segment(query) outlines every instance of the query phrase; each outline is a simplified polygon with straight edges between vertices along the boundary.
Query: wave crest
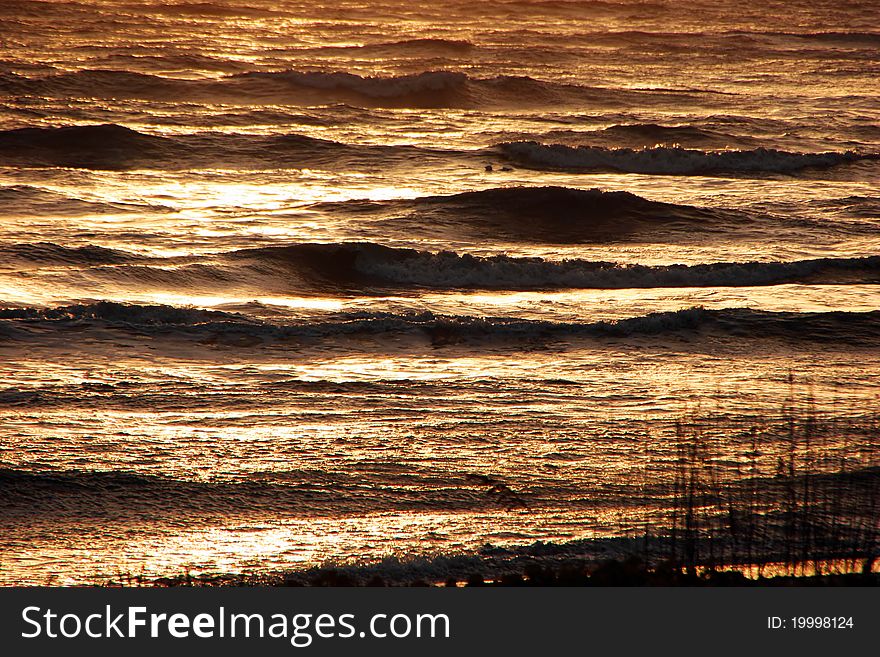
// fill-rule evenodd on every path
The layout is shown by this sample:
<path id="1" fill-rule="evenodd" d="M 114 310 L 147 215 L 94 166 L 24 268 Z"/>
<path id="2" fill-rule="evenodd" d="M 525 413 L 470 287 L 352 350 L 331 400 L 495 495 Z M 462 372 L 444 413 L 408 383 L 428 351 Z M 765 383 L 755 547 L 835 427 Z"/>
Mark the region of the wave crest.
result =
<path id="1" fill-rule="evenodd" d="M 147 210 L 154 212 L 169 211 L 169 207 L 150 204 L 126 202 L 101 202 L 84 200 L 54 191 L 28 185 L 13 185 L 9 186 L 0 186 L 0 200 L 3 215 L 52 216 L 74 216 L 90 214 L 126 213 Z"/>
<path id="2" fill-rule="evenodd" d="M 141 259 L 139 256 L 120 250 L 91 245 L 72 248 L 46 242 L 35 243 L 4 245 L 0 245 L 0 259 L 9 262 L 29 263 L 39 266 L 50 264 L 73 265 L 102 265 L 130 263 Z"/>
<path id="3" fill-rule="evenodd" d="M 218 161 L 233 163 L 240 168 L 298 168 L 306 166 L 336 166 L 343 160 L 348 167 L 374 167 L 378 158 L 385 164 L 395 159 L 411 162 L 412 154 L 419 154 L 422 160 L 444 155 L 460 156 L 464 153 L 433 151 L 410 146 L 358 146 L 297 134 L 267 135 L 199 133 L 163 137 L 147 134 L 115 124 L 50 128 L 28 128 L 0 131 L 0 163 L 28 167 L 56 166 L 104 170 L 146 168 L 170 170 L 216 166 Z"/>
<path id="4" fill-rule="evenodd" d="M 685 225 L 691 228 L 731 218 L 733 214 L 719 210 L 653 201 L 625 191 L 604 191 L 596 188 L 578 189 L 554 186 L 493 188 L 456 194 L 384 201 L 352 201 L 316 204 L 313 208 L 332 213 L 346 213 L 357 217 L 378 216 L 394 229 L 418 233 L 438 233 L 447 229 L 458 237 L 463 232 L 480 237 L 505 237 L 511 239 L 552 243 L 583 243 L 621 239 L 643 230 Z M 738 214 L 737 221 L 741 224 L 744 218 Z"/>
<path id="5" fill-rule="evenodd" d="M 857 258 L 827 258 L 788 262 L 757 262 L 654 266 L 630 265 L 574 259 L 558 261 L 502 256 L 483 257 L 451 252 L 431 252 L 389 247 L 371 243 L 339 243 L 335 244 L 303 244 L 286 247 L 269 247 L 235 252 L 232 257 L 273 261 L 284 260 L 308 278 L 328 284 L 352 287 L 375 286 L 398 286 L 448 289 L 453 288 L 503 289 L 510 290 L 577 288 L 621 289 L 626 288 L 753 286 L 801 282 L 824 283 L 880 280 L 880 256 Z"/>
<path id="6" fill-rule="evenodd" d="M 149 135 L 115 124 L 73 126 L 54 128 L 23 128 L 0 132 L 0 159 L 10 163 L 25 166 L 47 164 L 54 166 L 67 166 L 97 168 L 124 168 L 169 157 L 174 141 L 166 138 Z"/>
<path id="7" fill-rule="evenodd" d="M 232 288 L 250 293 L 304 293 L 313 294 L 368 293 L 404 289 L 483 289 L 502 290 L 745 287 L 799 283 L 816 285 L 874 284 L 880 282 L 880 256 L 845 258 L 823 258 L 783 262 L 721 262 L 691 265 L 644 265 L 573 259 L 554 261 L 535 257 L 479 256 L 448 251 L 434 252 L 391 247 L 369 242 L 346 242 L 338 243 L 302 243 L 246 249 L 211 255 L 170 258 L 152 258 L 97 246 L 65 247 L 49 243 L 15 244 L 0 247 L 0 257 L 8 261 L 36 267 L 66 265 L 85 266 L 81 274 L 91 280 L 126 286 L 212 290 Z"/>
<path id="8" fill-rule="evenodd" d="M 158 337 L 194 338 L 216 345 L 220 336 L 247 336 L 247 342 L 239 339 L 229 343 L 239 346 L 256 346 L 270 341 L 345 339 L 353 336 L 418 333 L 437 346 L 476 342 L 525 343 L 579 339 L 629 338 L 700 334 L 723 335 L 738 339 L 778 339 L 839 344 L 876 344 L 880 339 L 880 311 L 799 313 L 762 311 L 740 308 L 709 310 L 700 307 L 611 321 L 585 322 L 558 322 L 501 317 L 448 316 L 427 312 L 400 314 L 381 312 L 360 312 L 331 315 L 326 319 L 285 323 L 269 323 L 237 314 L 167 306 L 142 306 L 105 302 L 44 309 L 26 308 L 0 310 L 1 328 L 26 328 L 32 324 L 96 323 L 123 330 L 132 330 Z M 16 336 L 13 330 L 7 332 L 7 338 Z"/>
<path id="9" fill-rule="evenodd" d="M 472 77 L 462 72 L 439 70 L 395 76 L 366 76 L 344 71 L 251 71 L 231 74 L 218 79 L 182 79 L 129 71 L 100 69 L 83 69 L 76 71 L 31 77 L 14 74 L 0 74 L 0 92 L 13 96 L 39 96 L 57 98 L 141 98 L 153 100 L 247 104 L 276 102 L 303 106 L 333 103 L 344 103 L 360 107 L 419 108 L 553 108 L 563 105 L 571 106 L 626 107 L 706 94 L 700 90 L 636 89 L 608 88 L 548 81 L 529 77 L 504 75 L 487 78 Z"/>
<path id="10" fill-rule="evenodd" d="M 509 142 L 498 145 L 502 154 L 512 161 L 522 166 L 537 168 L 590 171 L 611 171 L 628 173 L 682 175 L 706 174 L 715 172 L 790 173 L 809 168 L 827 168 L 866 159 L 879 159 L 880 154 L 865 154 L 852 151 L 840 152 L 808 153 L 791 152 L 769 149 L 707 151 L 663 146 L 642 149 L 620 148 L 614 149 L 595 146 L 568 146 L 560 144 L 549 145 L 537 142 Z"/>

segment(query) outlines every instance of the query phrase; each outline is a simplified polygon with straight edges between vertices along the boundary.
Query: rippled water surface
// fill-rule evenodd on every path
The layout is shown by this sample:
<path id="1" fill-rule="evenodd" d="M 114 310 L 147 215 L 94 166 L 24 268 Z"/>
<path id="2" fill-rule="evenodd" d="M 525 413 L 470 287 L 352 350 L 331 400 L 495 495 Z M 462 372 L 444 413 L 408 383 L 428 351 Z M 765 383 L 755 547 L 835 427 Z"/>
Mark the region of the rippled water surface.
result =
<path id="1" fill-rule="evenodd" d="M 767 462 L 784 449 L 771 429 L 795 403 L 848 426 L 867 427 L 880 395 L 880 34 L 877 2 L 580 1 L 398 2 L 6 0 L 0 11 L 0 583 L 99 583 L 129 574 L 243 573 L 471 551 L 487 544 L 509 547 L 662 531 L 666 498 L 645 491 L 671 481 L 676 420 L 713 415 L 741 428 L 723 435 L 718 477 L 736 481 L 750 426 L 768 426 Z M 877 475 L 876 433 L 856 429 L 824 438 L 857 446 L 861 466 Z"/>

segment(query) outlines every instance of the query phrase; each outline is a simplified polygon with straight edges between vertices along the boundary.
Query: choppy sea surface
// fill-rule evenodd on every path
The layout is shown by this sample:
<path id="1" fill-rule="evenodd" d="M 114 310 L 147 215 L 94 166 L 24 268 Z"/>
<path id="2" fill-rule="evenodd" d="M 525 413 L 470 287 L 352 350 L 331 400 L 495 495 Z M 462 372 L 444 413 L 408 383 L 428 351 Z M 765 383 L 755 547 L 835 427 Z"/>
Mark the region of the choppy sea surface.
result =
<path id="1" fill-rule="evenodd" d="M 824 417 L 856 424 L 877 408 L 880 391 L 880 6 L 875 0 L 741 3 L 720 0 L 356 2 L 229 0 L 190 2 L 3 0 L 0 17 L 0 583 L 58 584 L 102 582 L 128 574 L 247 573 L 423 556 L 638 534 L 653 522 L 661 532 L 665 499 L 644 492 L 670 479 L 676 421 L 705 414 L 772 426 L 795 396 Z M 854 433 L 864 466 L 878 465 L 876 433 Z M 738 477 L 738 438 L 731 433 L 719 477 Z"/>

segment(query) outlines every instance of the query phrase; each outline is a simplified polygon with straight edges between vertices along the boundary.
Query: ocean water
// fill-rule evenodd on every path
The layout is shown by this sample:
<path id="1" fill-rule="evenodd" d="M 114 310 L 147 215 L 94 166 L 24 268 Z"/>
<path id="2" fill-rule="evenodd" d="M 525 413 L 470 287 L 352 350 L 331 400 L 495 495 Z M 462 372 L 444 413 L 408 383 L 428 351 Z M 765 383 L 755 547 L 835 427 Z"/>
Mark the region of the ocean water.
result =
<path id="1" fill-rule="evenodd" d="M 741 3 L 730 0 L 407 2 L 3 0 L 0 20 L 0 583 L 83 584 L 137 576 L 272 572 L 500 549 L 514 552 L 537 541 L 563 545 L 665 532 L 677 435 L 683 418 L 715 417 L 719 430 L 716 476 L 736 482 L 757 425 L 769 469 L 786 447 L 773 437 L 792 407 L 807 408 L 838 428 L 824 439 L 857 455 L 853 466 L 876 477 L 880 463 L 875 421 L 880 389 L 880 5 L 875 0 Z"/>

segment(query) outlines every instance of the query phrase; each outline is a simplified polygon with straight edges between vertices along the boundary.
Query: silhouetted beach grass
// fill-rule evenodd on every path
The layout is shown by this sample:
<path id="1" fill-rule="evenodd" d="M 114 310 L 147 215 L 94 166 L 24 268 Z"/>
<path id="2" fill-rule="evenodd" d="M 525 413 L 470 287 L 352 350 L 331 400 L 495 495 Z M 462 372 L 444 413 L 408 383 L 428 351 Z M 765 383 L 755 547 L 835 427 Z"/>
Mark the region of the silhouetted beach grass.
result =
<path id="1" fill-rule="evenodd" d="M 735 567 L 758 578 L 768 569 L 781 576 L 871 573 L 876 566 L 880 541 L 880 477 L 878 416 L 874 413 L 846 419 L 819 411 L 810 394 L 798 401 L 793 389 L 779 416 L 741 427 L 729 418 L 711 416 L 679 422 L 676 428 L 675 463 L 671 494 L 666 562 L 692 575 L 700 569 Z M 651 527 L 645 527 L 646 554 L 650 554 Z"/>

